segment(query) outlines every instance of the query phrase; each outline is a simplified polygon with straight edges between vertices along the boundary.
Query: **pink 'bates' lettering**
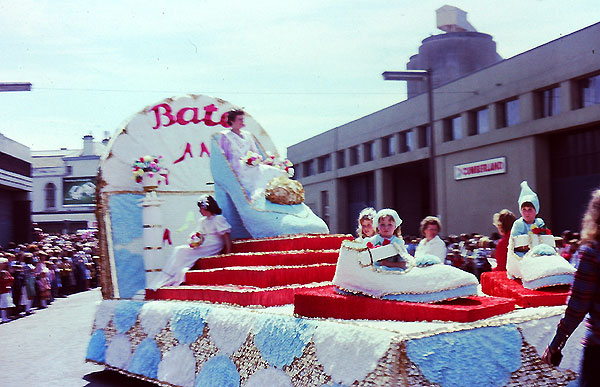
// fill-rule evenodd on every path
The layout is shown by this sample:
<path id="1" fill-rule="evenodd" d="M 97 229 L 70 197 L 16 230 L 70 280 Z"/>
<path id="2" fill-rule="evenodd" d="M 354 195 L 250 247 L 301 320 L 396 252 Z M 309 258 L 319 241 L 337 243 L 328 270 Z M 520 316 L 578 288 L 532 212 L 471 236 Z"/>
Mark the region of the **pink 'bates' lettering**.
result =
<path id="1" fill-rule="evenodd" d="M 154 112 L 155 118 L 155 125 L 152 129 L 158 129 L 162 126 L 167 127 L 177 123 L 181 125 L 186 125 L 191 123 L 196 124 L 203 123 L 208 126 L 213 126 L 220 125 L 226 128 L 230 126 L 227 121 L 227 112 L 221 115 L 220 121 L 216 122 L 212 120 L 212 114 L 218 110 L 216 106 L 213 104 L 208 105 L 203 108 L 204 112 L 204 117 L 200 119 L 199 107 L 185 107 L 173 114 L 173 109 L 168 103 L 161 103 L 150 109 Z M 167 122 L 163 124 L 163 116 Z"/>

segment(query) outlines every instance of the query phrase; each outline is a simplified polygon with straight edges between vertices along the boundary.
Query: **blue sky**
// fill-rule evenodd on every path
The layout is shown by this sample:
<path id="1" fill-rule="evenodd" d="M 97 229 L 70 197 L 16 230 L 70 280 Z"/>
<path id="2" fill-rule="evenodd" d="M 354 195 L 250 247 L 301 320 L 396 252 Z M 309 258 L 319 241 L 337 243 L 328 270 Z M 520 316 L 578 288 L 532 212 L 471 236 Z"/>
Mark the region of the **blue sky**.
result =
<path id="1" fill-rule="evenodd" d="M 419 2 L 402 0 L 298 1 L 257 0 L 251 1 L 154 0 L 89 2 L 58 0 L 3 0 L 0 4 L 0 23 L 1 41 L 0 82 L 32 82 L 32 92 L 0 93 L 0 133 L 37 150 L 80 147 L 83 135 L 92 133 L 98 140 L 107 132 L 111 135 L 140 110 L 165 98 L 193 93 L 218 97 L 245 108 L 268 132 L 281 153 L 285 154 L 286 147 L 322 132 L 381 109 L 407 98 L 403 82 L 384 82 L 380 74 L 387 70 L 403 70 L 423 39 L 442 32 L 436 29 L 435 10 L 446 4 L 456 6 L 468 12 L 468 20 L 478 31 L 492 34 L 502 57 L 507 58 L 598 22 L 597 1 L 531 0 L 467 0 L 448 3 L 426 0 Z"/>

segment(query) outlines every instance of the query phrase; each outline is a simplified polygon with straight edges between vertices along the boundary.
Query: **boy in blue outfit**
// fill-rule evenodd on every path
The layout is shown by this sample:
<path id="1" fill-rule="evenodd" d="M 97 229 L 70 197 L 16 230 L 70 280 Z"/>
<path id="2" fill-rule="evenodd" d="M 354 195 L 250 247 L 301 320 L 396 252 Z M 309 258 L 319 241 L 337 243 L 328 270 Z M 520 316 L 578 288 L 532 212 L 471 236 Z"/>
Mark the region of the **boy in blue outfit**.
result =
<path id="1" fill-rule="evenodd" d="M 511 231 L 511 236 L 525 235 L 529 233 L 534 227 L 545 228 L 545 224 L 542 218 L 536 218 L 537 213 L 539 213 L 539 200 L 537 195 L 528 185 L 527 181 L 523 181 L 520 185 L 521 189 L 520 195 L 518 201 L 519 206 L 522 217 L 516 220 L 513 224 Z M 520 247 L 515 249 L 515 253 L 522 257 L 527 251 L 529 247 Z"/>

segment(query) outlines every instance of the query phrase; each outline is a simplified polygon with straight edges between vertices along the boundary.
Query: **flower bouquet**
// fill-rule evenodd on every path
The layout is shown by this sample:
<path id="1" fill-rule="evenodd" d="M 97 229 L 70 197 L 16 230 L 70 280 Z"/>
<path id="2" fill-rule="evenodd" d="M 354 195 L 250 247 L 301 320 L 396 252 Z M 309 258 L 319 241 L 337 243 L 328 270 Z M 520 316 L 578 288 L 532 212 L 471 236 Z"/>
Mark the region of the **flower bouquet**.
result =
<path id="1" fill-rule="evenodd" d="M 536 235 L 552 235 L 552 234 L 551 230 L 544 225 L 540 226 L 538 226 L 534 224 L 531 228 L 531 232 Z"/>
<path id="2" fill-rule="evenodd" d="M 245 156 L 241 157 L 244 163 L 250 166 L 256 166 L 260 165 L 263 161 L 263 159 L 261 155 L 257 153 L 250 151 L 248 151 Z"/>
<path id="3" fill-rule="evenodd" d="M 132 168 L 133 177 L 137 183 L 142 183 L 143 177 L 146 172 L 151 179 L 155 175 L 159 175 L 164 169 L 160 167 L 159 163 L 163 156 L 154 156 L 146 155 L 134 161 Z"/>
<path id="4" fill-rule="evenodd" d="M 248 151 L 246 155 L 241 158 L 244 163 L 250 166 L 257 166 L 261 164 L 278 168 L 284 171 L 288 174 L 288 177 L 293 177 L 295 172 L 293 167 L 293 163 L 288 159 L 280 159 L 268 152 L 267 153 L 267 157 L 263 158 L 260 154 L 250 151 Z"/>
<path id="5" fill-rule="evenodd" d="M 189 244 L 190 248 L 194 249 L 198 247 L 203 243 L 204 239 L 204 238 L 203 234 L 197 232 L 190 235 L 190 242 Z"/>

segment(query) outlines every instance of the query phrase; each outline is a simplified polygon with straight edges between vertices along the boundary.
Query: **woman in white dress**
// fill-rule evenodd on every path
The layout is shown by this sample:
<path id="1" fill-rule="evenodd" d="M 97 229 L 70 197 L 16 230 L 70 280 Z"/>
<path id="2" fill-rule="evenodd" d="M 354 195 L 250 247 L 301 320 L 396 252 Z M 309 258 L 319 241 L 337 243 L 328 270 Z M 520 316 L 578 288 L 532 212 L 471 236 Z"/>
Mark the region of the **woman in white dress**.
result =
<path id="1" fill-rule="evenodd" d="M 260 163 L 257 165 L 249 165 L 244 159 L 249 151 L 254 153 L 261 154 L 253 135 L 249 132 L 242 130 L 244 126 L 244 112 L 241 110 L 231 110 L 228 115 L 228 122 L 231 126 L 231 130 L 225 130 L 220 132 L 219 144 L 250 199 L 254 198 L 264 193 L 265 188 L 269 181 L 278 176 L 288 176 L 282 169 Z"/>
<path id="2" fill-rule="evenodd" d="M 164 286 L 178 286 L 184 281 L 186 272 L 192 267 L 199 258 L 216 255 L 222 252 L 226 254 L 230 253 L 232 246 L 230 236 L 231 227 L 223 215 L 221 215 L 221 210 L 213 197 L 209 195 L 203 195 L 198 199 L 198 204 L 200 212 L 203 216 L 200 220 L 198 226 L 198 231 L 191 235 L 191 241 L 189 245 L 183 245 L 175 247 L 174 251 L 163 268 L 161 274 L 153 285 L 148 288 L 155 290 Z"/>
<path id="3" fill-rule="evenodd" d="M 447 248 L 445 243 L 438 235 L 441 230 L 441 221 L 436 217 L 432 216 L 428 216 L 422 220 L 420 227 L 424 238 L 419 243 L 415 252 L 415 257 L 419 257 L 425 254 L 430 254 L 436 256 L 441 259 L 441 263 L 445 261 L 447 253 Z"/>

